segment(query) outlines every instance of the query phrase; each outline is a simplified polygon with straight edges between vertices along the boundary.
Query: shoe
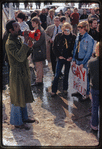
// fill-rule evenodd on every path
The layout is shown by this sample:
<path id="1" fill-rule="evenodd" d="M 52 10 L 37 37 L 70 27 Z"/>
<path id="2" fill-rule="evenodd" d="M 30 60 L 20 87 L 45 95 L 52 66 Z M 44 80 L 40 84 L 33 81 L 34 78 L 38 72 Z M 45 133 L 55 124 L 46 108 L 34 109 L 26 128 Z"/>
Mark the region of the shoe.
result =
<path id="1" fill-rule="evenodd" d="M 51 96 L 52 97 L 56 96 L 56 93 L 53 93 L 52 91 Z"/>
<path id="2" fill-rule="evenodd" d="M 89 96 L 90 95 L 86 95 L 82 97 L 82 100 L 85 100 L 90 99 Z"/>
<path id="3" fill-rule="evenodd" d="M 92 130 L 97 131 L 98 131 L 98 126 L 92 126 L 92 123 L 91 126 Z"/>
<path id="4" fill-rule="evenodd" d="M 36 82 L 32 85 L 34 86 L 38 86 L 43 85 L 43 82 Z"/>
<path id="5" fill-rule="evenodd" d="M 36 121 L 34 120 L 28 119 L 23 121 L 25 123 L 32 123 Z"/>
<path id="6" fill-rule="evenodd" d="M 28 130 L 31 128 L 29 127 L 25 124 L 19 126 L 15 126 L 15 128 L 23 129 Z"/>
<path id="7" fill-rule="evenodd" d="M 80 93 L 78 92 L 74 92 L 76 93 L 73 93 L 70 95 L 75 96 L 80 96 Z"/>

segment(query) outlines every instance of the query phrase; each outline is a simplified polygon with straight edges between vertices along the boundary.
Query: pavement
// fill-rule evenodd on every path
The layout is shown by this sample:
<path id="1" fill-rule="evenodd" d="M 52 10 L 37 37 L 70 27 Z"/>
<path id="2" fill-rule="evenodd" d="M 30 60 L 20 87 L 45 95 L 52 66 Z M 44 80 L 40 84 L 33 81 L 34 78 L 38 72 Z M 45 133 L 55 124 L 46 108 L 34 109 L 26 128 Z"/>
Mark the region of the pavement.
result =
<path id="1" fill-rule="evenodd" d="M 52 72 L 51 67 L 51 63 L 44 63 L 44 72 L 43 85 L 39 86 L 33 86 L 31 87 L 33 96 L 34 96 L 35 102 L 31 103 L 32 104 L 27 104 L 28 112 L 30 118 L 35 118 L 36 122 L 32 124 L 27 124 L 32 128 L 28 131 L 18 129 L 13 127 L 10 123 L 10 93 L 8 85 L 7 72 L 7 67 L 3 67 L 3 76 L 2 105 L 2 135 L 2 141 L 3 145 L 12 146 L 98 146 L 99 144 L 99 131 L 97 132 L 92 131 L 90 127 L 91 114 L 90 110 L 91 104 L 91 100 L 89 99 L 84 101 L 80 101 L 79 97 L 71 96 L 72 92 L 73 93 L 77 91 L 73 89 L 72 84 L 72 77 L 71 72 L 70 70 L 69 77 L 69 86 L 67 95 L 63 94 L 62 86 L 63 80 L 59 80 L 57 95 L 55 97 L 51 97 L 51 87 L 53 79 L 54 78 Z"/>

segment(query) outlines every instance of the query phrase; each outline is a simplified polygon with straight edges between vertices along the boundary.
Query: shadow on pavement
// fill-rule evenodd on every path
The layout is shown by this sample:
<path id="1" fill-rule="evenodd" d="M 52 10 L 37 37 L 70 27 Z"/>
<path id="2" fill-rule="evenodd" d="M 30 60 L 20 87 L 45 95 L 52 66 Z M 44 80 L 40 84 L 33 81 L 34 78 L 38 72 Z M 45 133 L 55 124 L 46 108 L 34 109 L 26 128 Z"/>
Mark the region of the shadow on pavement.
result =
<path id="1" fill-rule="evenodd" d="M 35 123 L 36 124 L 39 122 L 35 121 L 34 123 L 27 123 L 27 124 L 30 128 L 30 130 L 28 130 L 16 128 L 11 129 L 13 134 L 14 138 L 16 141 L 19 147 L 20 146 L 41 146 L 41 144 L 39 140 L 34 138 L 35 133 L 34 130 L 33 126 L 34 127 L 33 125 Z M 28 102 L 27 106 L 28 116 L 30 119 L 34 119 L 34 113 L 30 104 Z"/>

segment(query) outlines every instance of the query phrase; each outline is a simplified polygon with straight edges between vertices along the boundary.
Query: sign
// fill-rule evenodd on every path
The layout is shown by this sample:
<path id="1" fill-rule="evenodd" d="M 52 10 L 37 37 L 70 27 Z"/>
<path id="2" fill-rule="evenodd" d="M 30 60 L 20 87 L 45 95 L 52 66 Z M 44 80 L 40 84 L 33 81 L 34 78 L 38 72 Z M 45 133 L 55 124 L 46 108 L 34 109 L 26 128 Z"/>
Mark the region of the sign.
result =
<path id="1" fill-rule="evenodd" d="M 72 73 L 73 77 L 72 75 L 73 81 L 73 88 L 77 90 L 80 94 L 84 96 L 85 94 L 86 96 L 87 86 L 87 80 L 86 69 L 84 68 L 81 69 L 81 71 L 78 65 L 76 65 L 76 69 L 72 64 L 71 62 L 71 69 Z"/>

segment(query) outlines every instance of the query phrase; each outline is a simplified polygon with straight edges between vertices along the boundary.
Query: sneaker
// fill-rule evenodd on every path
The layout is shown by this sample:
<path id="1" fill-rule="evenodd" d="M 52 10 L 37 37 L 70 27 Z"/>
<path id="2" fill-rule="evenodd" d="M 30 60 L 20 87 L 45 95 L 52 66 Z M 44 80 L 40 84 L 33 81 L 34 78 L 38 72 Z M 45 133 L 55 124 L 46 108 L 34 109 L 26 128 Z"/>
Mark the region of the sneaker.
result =
<path id="1" fill-rule="evenodd" d="M 96 131 L 98 130 L 98 126 L 93 126 L 91 123 L 91 128 Z"/>
<path id="2" fill-rule="evenodd" d="M 82 101 L 83 100 L 89 99 L 89 95 L 86 95 L 82 97 Z"/>

